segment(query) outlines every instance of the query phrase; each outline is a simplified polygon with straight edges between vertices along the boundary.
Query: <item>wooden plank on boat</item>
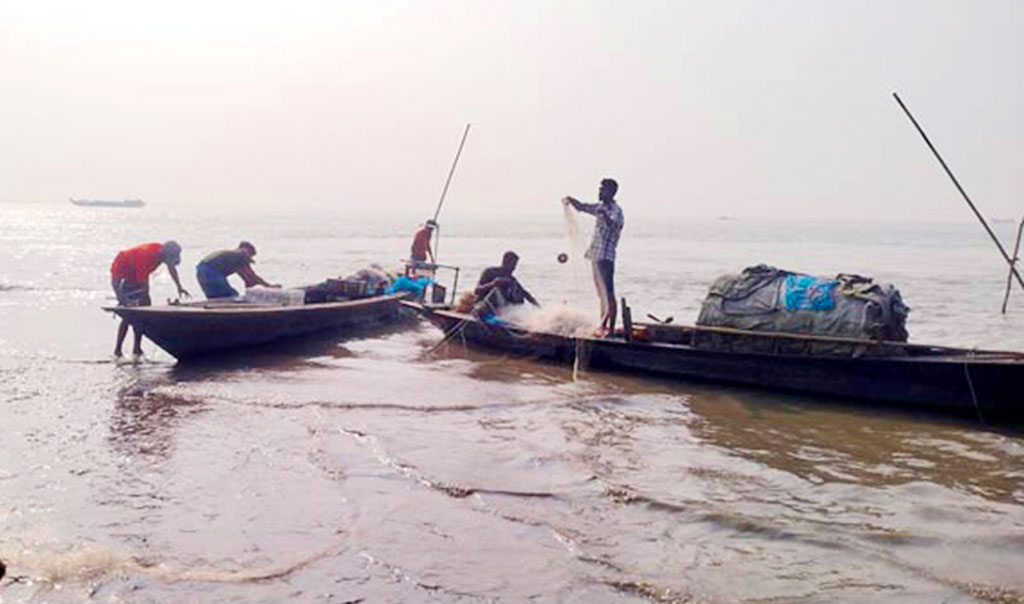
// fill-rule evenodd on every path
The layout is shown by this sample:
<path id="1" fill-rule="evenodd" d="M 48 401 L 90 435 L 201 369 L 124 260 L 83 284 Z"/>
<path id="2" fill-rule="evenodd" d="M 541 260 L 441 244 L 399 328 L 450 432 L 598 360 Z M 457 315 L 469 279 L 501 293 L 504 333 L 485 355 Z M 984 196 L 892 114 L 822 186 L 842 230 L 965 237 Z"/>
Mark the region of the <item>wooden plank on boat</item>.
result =
<path id="1" fill-rule="evenodd" d="M 950 354 L 973 355 L 982 351 L 938 345 L 932 345 L 901 342 L 809 334 L 745 330 L 736 328 L 688 325 L 669 325 L 650 323 L 638 323 L 637 326 L 641 326 L 653 333 L 664 331 L 674 331 L 696 333 L 706 333 L 741 336 L 755 338 L 792 340 L 797 341 L 842 344 L 854 346 L 903 348 L 907 350 L 930 351 L 935 353 Z M 987 350 L 983 353 L 1024 359 L 1024 352 Z"/>

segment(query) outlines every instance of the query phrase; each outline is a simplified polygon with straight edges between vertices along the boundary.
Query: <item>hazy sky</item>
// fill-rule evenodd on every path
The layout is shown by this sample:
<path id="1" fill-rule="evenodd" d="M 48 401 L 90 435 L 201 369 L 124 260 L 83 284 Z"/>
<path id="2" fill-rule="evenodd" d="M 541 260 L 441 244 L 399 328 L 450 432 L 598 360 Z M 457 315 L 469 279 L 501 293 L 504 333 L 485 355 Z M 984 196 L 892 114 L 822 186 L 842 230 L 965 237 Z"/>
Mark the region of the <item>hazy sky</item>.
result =
<path id="1" fill-rule="evenodd" d="M 551 1 L 280 1 L 0 0 L 0 201 L 59 201 L 73 197 L 139 197 L 162 207 L 330 208 L 383 211 L 434 207 L 465 122 L 474 125 L 447 203 L 453 208 L 542 210 L 564 195 L 593 196 L 601 176 L 617 177 L 626 215 L 701 215 L 968 219 L 963 203 L 889 94 L 899 91 L 986 215 L 1018 217 L 1024 212 L 1024 1 Z"/>

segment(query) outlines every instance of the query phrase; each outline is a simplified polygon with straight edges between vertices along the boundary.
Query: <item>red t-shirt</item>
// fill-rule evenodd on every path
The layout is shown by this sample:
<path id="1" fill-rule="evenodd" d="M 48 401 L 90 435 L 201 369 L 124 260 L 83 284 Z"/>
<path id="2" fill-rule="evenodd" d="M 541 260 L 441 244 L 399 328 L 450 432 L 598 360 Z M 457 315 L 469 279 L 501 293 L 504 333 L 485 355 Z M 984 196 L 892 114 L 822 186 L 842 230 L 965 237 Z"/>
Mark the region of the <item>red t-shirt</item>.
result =
<path id="1" fill-rule="evenodd" d="M 148 282 L 149 275 L 156 269 L 163 260 L 161 254 L 163 245 L 159 243 L 147 243 L 119 252 L 111 265 L 111 273 L 114 278 L 120 280 L 139 282 Z"/>
<path id="2" fill-rule="evenodd" d="M 432 231 L 423 226 L 415 235 L 411 250 L 411 259 L 421 261 L 426 260 L 430 251 L 430 243 Z"/>

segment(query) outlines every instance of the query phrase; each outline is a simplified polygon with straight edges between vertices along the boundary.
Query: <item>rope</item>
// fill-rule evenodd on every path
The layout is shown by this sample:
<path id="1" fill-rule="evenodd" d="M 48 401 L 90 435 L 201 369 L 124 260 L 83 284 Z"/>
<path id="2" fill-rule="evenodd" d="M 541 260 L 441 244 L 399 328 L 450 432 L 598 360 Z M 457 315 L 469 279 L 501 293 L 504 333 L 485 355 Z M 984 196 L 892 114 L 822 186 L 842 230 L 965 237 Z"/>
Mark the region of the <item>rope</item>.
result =
<path id="1" fill-rule="evenodd" d="M 965 374 L 971 397 L 974 406 L 980 422 L 986 424 L 979 405 L 976 394 L 971 377 L 969 373 L 969 367 L 967 362 L 964 362 L 963 367 L 964 365 Z"/>
<path id="2" fill-rule="evenodd" d="M 572 377 L 573 382 L 578 381 L 578 376 L 580 368 L 582 354 L 586 348 L 587 344 L 585 340 L 581 338 L 575 338 L 574 355 Z"/>
<path id="3" fill-rule="evenodd" d="M 444 338 L 425 352 L 429 355 L 458 335 L 463 335 L 463 343 L 465 343 L 465 338 L 462 333 L 468 323 L 469 323 L 470 319 L 464 319 L 457 324 L 452 329 L 445 333 Z"/>

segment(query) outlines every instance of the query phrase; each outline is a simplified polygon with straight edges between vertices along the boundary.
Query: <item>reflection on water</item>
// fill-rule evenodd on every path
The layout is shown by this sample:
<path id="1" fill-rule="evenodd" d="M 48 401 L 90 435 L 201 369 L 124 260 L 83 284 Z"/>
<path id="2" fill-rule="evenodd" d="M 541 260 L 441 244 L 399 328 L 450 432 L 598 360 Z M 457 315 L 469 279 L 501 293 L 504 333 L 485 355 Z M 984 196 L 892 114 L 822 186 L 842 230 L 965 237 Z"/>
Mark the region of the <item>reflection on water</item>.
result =
<path id="1" fill-rule="evenodd" d="M 880 487 L 920 480 L 976 494 L 990 500 L 1023 503 L 1020 478 L 1011 468 L 1024 460 L 1024 448 L 1011 444 L 1020 437 L 1012 433 L 1005 437 L 981 430 L 969 421 L 942 421 L 929 415 L 893 412 L 884 413 L 872 408 L 829 407 L 801 398 L 788 402 L 784 396 L 743 393 L 754 408 L 751 421 L 737 422 L 734 414 L 719 415 L 721 408 L 730 406 L 736 399 L 709 394 L 692 398 L 693 409 L 707 419 L 699 430 L 700 437 L 745 456 L 813 483 L 843 482 Z"/>
<path id="2" fill-rule="evenodd" d="M 170 456 L 175 425 L 181 420 L 202 412 L 204 406 L 202 402 L 147 391 L 143 385 L 134 383 L 119 390 L 109 426 L 109 441 L 115 451 L 129 458 L 145 458 L 157 464 Z"/>

